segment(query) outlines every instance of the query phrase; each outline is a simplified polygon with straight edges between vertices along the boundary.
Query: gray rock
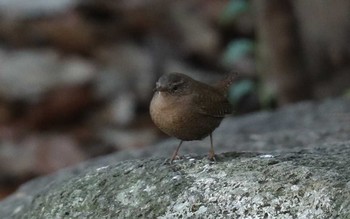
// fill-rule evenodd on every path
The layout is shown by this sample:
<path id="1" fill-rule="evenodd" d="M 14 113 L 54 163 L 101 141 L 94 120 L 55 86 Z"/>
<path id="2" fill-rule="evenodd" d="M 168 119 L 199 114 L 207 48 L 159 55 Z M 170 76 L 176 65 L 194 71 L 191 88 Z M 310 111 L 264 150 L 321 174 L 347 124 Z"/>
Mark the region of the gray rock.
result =
<path id="1" fill-rule="evenodd" d="M 133 158 L 169 156 L 178 141 L 172 140 L 166 141 L 147 149 L 141 150 L 126 151 L 93 160 L 49 176 L 36 179 L 23 186 L 12 196 L 0 203 L 0 218 L 161 218 L 350 218 L 350 149 L 349 122 L 350 100 L 326 100 L 322 103 L 304 103 L 284 108 L 275 112 L 264 112 L 236 119 L 228 118 L 215 133 L 216 152 L 241 150 L 252 151 L 239 153 L 229 152 L 218 155 L 217 162 L 210 162 L 204 156 L 187 155 L 172 165 L 162 163 L 165 158 L 153 158 L 129 160 Z M 181 154 L 196 153 L 207 153 L 210 142 L 205 140 L 198 142 L 189 142 L 182 147 Z"/>
<path id="2" fill-rule="evenodd" d="M 57 86 L 70 85 L 77 85 L 86 83 L 92 80 L 96 71 L 95 66 L 86 60 L 75 57 L 70 57 L 62 60 L 57 52 L 50 50 L 24 50 L 9 52 L 0 49 L 0 63 L 1 67 L 0 78 L 0 95 L 2 95 L 8 99 L 20 99 L 28 101 L 37 101 L 43 95 Z"/>
<path id="3" fill-rule="evenodd" d="M 0 14 L 3 15 L 7 18 L 30 18 L 41 15 L 46 15 L 46 16 L 60 13 L 64 12 L 69 9 L 73 8 L 73 6 L 77 5 L 78 1 L 76 0 L 35 0 L 30 2 L 23 0 L 0 0 Z"/>
<path id="4" fill-rule="evenodd" d="M 219 156 L 216 162 L 210 162 L 204 157 L 187 158 L 177 161 L 174 165 L 163 164 L 164 159 L 156 159 L 125 161 L 85 171 L 58 184 L 54 182 L 40 189 L 39 193 L 29 195 L 25 193 L 18 193 L 16 197 L 20 202 L 12 200 L 5 201 L 1 206 L 0 218 L 157 218 L 311 218 L 350 218 L 350 172 L 349 165 L 350 141 L 341 143 L 323 145 L 316 149 L 297 153 L 279 154 L 227 153 Z"/>

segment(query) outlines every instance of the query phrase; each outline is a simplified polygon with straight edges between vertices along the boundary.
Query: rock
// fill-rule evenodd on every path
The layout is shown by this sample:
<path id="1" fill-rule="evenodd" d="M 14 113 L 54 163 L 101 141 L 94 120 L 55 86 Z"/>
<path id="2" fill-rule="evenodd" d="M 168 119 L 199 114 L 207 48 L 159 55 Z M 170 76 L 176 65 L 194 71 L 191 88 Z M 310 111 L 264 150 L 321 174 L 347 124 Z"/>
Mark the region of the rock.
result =
<path id="1" fill-rule="evenodd" d="M 117 149 L 122 150 L 120 149 L 125 150 L 133 148 L 141 148 L 151 144 L 151 143 L 155 142 L 157 136 L 155 132 L 151 129 L 138 129 L 134 130 L 126 129 L 101 129 L 98 134 L 99 137 L 105 141 L 107 145 L 112 145 Z"/>
<path id="2" fill-rule="evenodd" d="M 6 181 L 21 182 L 27 181 L 29 177 L 38 176 L 50 173 L 59 169 L 81 162 L 87 158 L 85 152 L 80 149 L 72 137 L 67 135 L 47 135 L 43 134 L 41 135 L 33 135 L 29 137 L 23 138 L 23 140 L 18 140 L 18 142 L 2 140 L 0 150 L 0 185 L 4 185 Z"/>
<path id="3" fill-rule="evenodd" d="M 121 93 L 126 94 L 127 92 L 131 92 L 140 99 L 148 102 L 156 79 L 153 72 L 154 68 L 153 64 L 154 62 L 149 52 L 144 48 L 140 48 L 134 45 L 130 42 L 125 42 L 117 46 L 112 46 L 108 49 L 98 54 L 99 60 L 104 64 L 104 68 L 98 75 L 96 87 L 98 96 L 102 98 L 114 97 Z"/>
<path id="4" fill-rule="evenodd" d="M 215 151 L 253 151 L 244 153 L 228 152 L 218 155 L 216 162 L 210 162 L 204 156 L 186 155 L 172 165 L 164 164 L 164 158 L 152 158 L 137 160 L 129 159 L 155 156 L 168 157 L 178 142 L 174 140 L 166 141 L 147 149 L 125 151 L 90 161 L 46 177 L 39 178 L 24 185 L 13 195 L 0 203 L 0 218 L 99 218 L 103 217 L 118 218 L 220 218 L 350 218 L 350 170 L 348 166 L 350 159 L 350 127 L 349 122 L 350 100 L 338 99 L 315 103 L 307 102 L 283 108 L 275 112 L 263 112 L 235 119 L 226 119 L 214 135 Z M 197 142 L 186 142 L 181 149 L 181 154 L 196 153 L 207 153 L 209 146 L 209 140 Z"/>
<path id="5" fill-rule="evenodd" d="M 202 16 L 198 11 L 193 10 L 193 6 L 196 7 L 195 5 L 192 5 L 187 2 L 183 4 L 173 4 L 173 10 L 172 15 L 174 18 L 174 22 L 176 27 L 180 34 L 181 38 L 181 46 L 186 55 L 194 55 L 200 57 L 205 59 L 203 60 L 212 60 L 218 55 L 219 47 L 219 35 L 215 29 L 211 26 L 209 24 L 206 17 Z"/>
<path id="6" fill-rule="evenodd" d="M 62 13 L 71 8 L 77 5 L 78 0 L 59 0 L 51 1 L 35 0 L 30 2 L 23 0 L 0 0 L 0 14 L 8 18 L 17 18 L 22 19 L 29 18 L 46 15 L 48 16 L 53 14 Z"/>
<path id="7" fill-rule="evenodd" d="M 350 141 L 331 144 L 324 144 L 313 150 L 282 154 L 227 153 L 219 156 L 216 162 L 209 162 L 206 158 L 200 157 L 184 158 L 173 165 L 163 164 L 163 159 L 153 159 L 121 162 L 87 170 L 58 183 L 54 181 L 34 192 L 25 192 L 24 187 L 17 195 L 0 204 L 0 218 L 100 218 L 104 217 L 115 218 L 224 218 L 350 218 L 350 169 L 348 168 L 350 148 Z"/>
<path id="8" fill-rule="evenodd" d="M 95 47 L 98 43 L 98 37 L 94 34 L 94 30 L 91 24 L 89 23 L 83 18 L 75 11 L 67 11 L 64 16 L 58 16 L 54 18 L 48 19 L 43 19 L 40 21 L 32 21 L 29 25 L 27 34 L 29 39 L 27 43 L 30 44 L 41 43 L 48 46 L 55 48 L 60 52 L 80 55 L 87 56 L 92 55 Z"/>
<path id="9" fill-rule="evenodd" d="M 41 96 L 59 86 L 68 86 L 85 84 L 92 81 L 96 70 L 95 66 L 86 60 L 72 56 L 68 58 L 62 59 L 56 51 L 39 49 L 37 50 L 24 50 L 9 52 L 0 49 L 0 63 L 1 67 L 0 82 L 0 96 L 4 96 L 4 99 L 20 99 L 29 102 L 36 102 Z"/>
<path id="10" fill-rule="evenodd" d="M 135 95 L 131 92 L 125 92 L 118 95 L 115 99 L 111 101 L 110 105 L 108 107 L 108 116 L 107 117 L 111 123 L 113 122 L 116 124 L 122 125 L 126 125 L 130 124 L 135 117 L 137 105 L 137 103 Z"/>
<path id="11" fill-rule="evenodd" d="M 49 92 L 36 104 L 32 104 L 28 109 L 21 120 L 17 121 L 18 126 L 23 129 L 43 129 L 57 126 L 63 124 L 68 124 L 73 121 L 77 121 L 89 112 L 90 108 L 98 101 L 94 98 L 93 91 L 93 87 L 89 84 L 78 86 L 71 86 L 59 87 Z"/>

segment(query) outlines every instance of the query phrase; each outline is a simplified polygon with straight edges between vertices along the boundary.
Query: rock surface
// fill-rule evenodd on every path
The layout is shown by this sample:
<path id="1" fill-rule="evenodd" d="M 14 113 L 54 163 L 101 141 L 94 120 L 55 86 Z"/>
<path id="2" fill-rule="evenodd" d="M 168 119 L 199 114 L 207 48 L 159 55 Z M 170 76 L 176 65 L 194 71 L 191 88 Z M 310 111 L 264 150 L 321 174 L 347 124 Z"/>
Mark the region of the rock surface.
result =
<path id="1" fill-rule="evenodd" d="M 350 212 L 350 138 L 350 100 L 327 100 L 322 103 L 304 103 L 284 108 L 275 112 L 264 112 L 236 119 L 227 119 L 215 133 L 216 151 L 253 151 L 238 153 L 231 152 L 219 154 L 216 162 L 210 162 L 204 156 L 187 155 L 172 165 L 162 163 L 165 158 L 151 158 L 136 160 L 129 159 L 153 156 L 169 156 L 177 141 L 170 140 L 144 150 L 127 151 L 96 159 L 46 177 L 36 179 L 26 184 L 14 195 L 0 203 L 0 218 L 158 218 L 298 218 L 350 218 Z M 188 154 L 189 152 L 206 153 L 210 143 L 205 140 L 198 142 L 191 142 L 184 145 L 180 154 Z"/>

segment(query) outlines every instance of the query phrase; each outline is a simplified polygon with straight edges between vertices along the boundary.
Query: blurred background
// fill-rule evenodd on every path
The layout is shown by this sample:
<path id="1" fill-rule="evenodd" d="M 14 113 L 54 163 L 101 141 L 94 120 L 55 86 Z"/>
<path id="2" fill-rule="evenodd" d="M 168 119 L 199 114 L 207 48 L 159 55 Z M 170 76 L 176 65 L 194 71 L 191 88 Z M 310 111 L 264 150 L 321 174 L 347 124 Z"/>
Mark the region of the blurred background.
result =
<path id="1" fill-rule="evenodd" d="M 235 116 L 261 110 L 273 110 L 284 105 L 308 99 L 321 100 L 325 98 L 350 95 L 350 1 L 286 0 L 186 0 L 180 1 L 146 0 L 0 0 L 0 199 L 6 197 L 25 181 L 98 156 L 122 150 L 149 146 L 167 137 L 154 126 L 148 114 L 148 108 L 154 85 L 159 76 L 167 72 L 182 72 L 205 82 L 214 82 L 230 72 L 239 72 L 239 76 L 230 91 L 230 102 L 235 106 Z"/>

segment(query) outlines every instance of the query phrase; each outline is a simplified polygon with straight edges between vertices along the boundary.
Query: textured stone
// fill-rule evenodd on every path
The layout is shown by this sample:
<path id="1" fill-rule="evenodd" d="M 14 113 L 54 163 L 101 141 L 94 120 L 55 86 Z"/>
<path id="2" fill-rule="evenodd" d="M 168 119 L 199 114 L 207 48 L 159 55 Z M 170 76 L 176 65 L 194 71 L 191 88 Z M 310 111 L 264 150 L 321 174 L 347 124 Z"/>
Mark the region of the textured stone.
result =
<path id="1" fill-rule="evenodd" d="M 84 171 L 74 177 L 68 178 L 58 184 L 54 182 L 40 189 L 40 193 L 27 194 L 22 192 L 1 204 L 1 218 L 149 218 L 289 218 L 350 218 L 350 169 L 348 168 L 350 148 L 350 141 L 329 145 L 323 145 L 313 150 L 284 154 L 227 153 L 221 155 L 214 164 L 202 157 L 186 158 L 178 161 L 173 165 L 163 164 L 164 159 L 152 159 L 121 162 Z M 23 200 L 19 203 L 16 199 Z"/>
<path id="2" fill-rule="evenodd" d="M 350 156 L 349 116 L 350 108 L 350 101 L 343 99 L 325 101 L 321 103 L 303 103 L 281 109 L 275 112 L 263 112 L 235 119 L 227 119 L 216 132 L 217 151 L 249 150 L 254 152 L 228 152 L 219 155 L 216 162 L 210 162 L 203 156 L 187 155 L 172 165 L 164 164 L 164 158 L 130 159 L 154 156 L 169 156 L 177 142 L 169 140 L 147 149 L 125 151 L 90 161 L 46 177 L 39 178 L 24 185 L 12 196 L 0 203 L 0 218 L 155 218 L 350 218 L 350 212 Z M 210 143 L 204 140 L 200 142 L 190 142 L 184 145 L 180 154 L 197 153 L 207 153 Z"/>

